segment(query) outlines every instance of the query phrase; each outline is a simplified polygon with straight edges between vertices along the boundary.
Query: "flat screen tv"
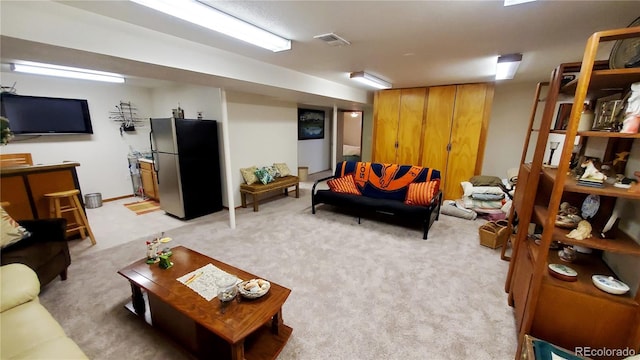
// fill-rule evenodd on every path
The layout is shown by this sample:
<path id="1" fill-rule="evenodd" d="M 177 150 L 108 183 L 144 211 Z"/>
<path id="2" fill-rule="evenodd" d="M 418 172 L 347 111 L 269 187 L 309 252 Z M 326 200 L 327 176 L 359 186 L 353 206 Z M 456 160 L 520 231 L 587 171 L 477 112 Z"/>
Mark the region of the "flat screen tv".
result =
<path id="1" fill-rule="evenodd" d="M 0 114 L 10 120 L 9 128 L 16 135 L 41 135 L 64 134 L 93 134 L 92 127 L 87 100 L 19 95 L 7 93 L 1 93 L 0 98 Z"/>

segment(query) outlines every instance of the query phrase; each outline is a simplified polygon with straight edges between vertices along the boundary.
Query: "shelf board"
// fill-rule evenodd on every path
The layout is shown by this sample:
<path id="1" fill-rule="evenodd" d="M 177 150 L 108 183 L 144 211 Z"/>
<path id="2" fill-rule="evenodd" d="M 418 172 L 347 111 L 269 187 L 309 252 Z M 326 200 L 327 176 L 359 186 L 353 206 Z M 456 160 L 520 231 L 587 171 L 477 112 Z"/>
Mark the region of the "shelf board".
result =
<path id="1" fill-rule="evenodd" d="M 554 227 L 552 239 L 568 245 L 575 245 L 612 252 L 629 254 L 633 255 L 640 256 L 640 244 L 636 243 L 632 238 L 620 230 L 612 231 L 612 238 L 602 239 L 596 236 L 598 234 L 592 234 L 593 237 L 582 240 L 578 240 L 566 237 L 566 236 L 571 230 L 565 229 L 558 227 Z M 548 217 L 548 209 L 542 206 L 534 206 L 534 212 L 536 219 L 541 222 Z"/>
<path id="2" fill-rule="evenodd" d="M 603 196 L 607 196 L 640 200 L 640 192 L 632 192 L 627 189 L 618 188 L 605 183 L 603 188 L 599 188 L 586 186 L 577 185 L 576 180 L 570 176 L 566 175 L 567 177 L 565 181 L 564 191 L 576 192 L 577 193 L 591 194 Z M 542 170 L 544 175 L 553 182 L 556 178 L 558 170 L 554 168 L 543 168 Z"/>
<path id="3" fill-rule="evenodd" d="M 564 264 L 575 270 L 578 274 L 578 279 L 574 282 L 569 282 L 560 280 L 553 277 L 549 274 L 548 269 L 545 269 L 543 277 L 543 283 L 547 285 L 561 287 L 573 291 L 582 293 L 609 301 L 613 301 L 627 305 L 636 307 L 639 305 L 632 296 L 631 291 L 621 295 L 615 295 L 607 293 L 595 287 L 592 281 L 592 275 L 604 275 L 618 278 L 605 263 L 603 260 L 596 255 L 579 253 L 575 261 L 568 263 L 561 260 L 558 256 L 558 250 L 550 250 L 548 258 L 548 263 Z M 529 241 L 529 247 L 538 247 L 534 242 Z"/>
<path id="4" fill-rule="evenodd" d="M 593 89 L 601 89 L 597 91 L 600 95 L 594 95 L 593 98 L 601 97 L 618 92 L 622 92 L 624 90 L 632 83 L 640 81 L 640 68 L 628 68 L 626 69 L 618 69 L 594 70 L 589 85 L 589 93 L 593 92 Z M 577 78 L 562 87 L 561 92 L 565 94 L 575 94 L 576 89 L 579 78 Z M 607 91 L 602 89 L 621 89 L 617 90 Z"/>
<path id="5" fill-rule="evenodd" d="M 591 137 L 615 138 L 625 138 L 640 139 L 640 133 L 632 134 L 616 132 L 606 131 L 585 131 L 576 133 L 580 136 Z"/>

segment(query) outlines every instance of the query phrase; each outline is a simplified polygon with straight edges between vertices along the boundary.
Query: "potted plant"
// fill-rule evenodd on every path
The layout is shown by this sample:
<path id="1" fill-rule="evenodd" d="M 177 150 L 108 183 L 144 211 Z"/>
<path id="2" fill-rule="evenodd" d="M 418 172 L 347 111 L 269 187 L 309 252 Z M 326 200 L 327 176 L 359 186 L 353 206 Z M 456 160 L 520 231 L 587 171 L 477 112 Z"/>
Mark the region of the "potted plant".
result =
<path id="1" fill-rule="evenodd" d="M 9 121 L 7 118 L 3 117 L 0 116 L 0 143 L 4 145 L 6 145 L 13 136 L 13 134 L 10 129 L 9 126 Z"/>

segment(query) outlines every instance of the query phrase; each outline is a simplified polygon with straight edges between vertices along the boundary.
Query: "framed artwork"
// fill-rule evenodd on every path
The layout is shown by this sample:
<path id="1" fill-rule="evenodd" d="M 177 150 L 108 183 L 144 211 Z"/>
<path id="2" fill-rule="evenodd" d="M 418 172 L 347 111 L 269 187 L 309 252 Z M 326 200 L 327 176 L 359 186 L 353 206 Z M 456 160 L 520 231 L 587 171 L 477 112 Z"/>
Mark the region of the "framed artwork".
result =
<path id="1" fill-rule="evenodd" d="M 317 139 L 324 139 L 324 130 L 325 116 L 324 111 L 320 110 L 304 109 L 298 108 L 298 140 Z"/>
<path id="2" fill-rule="evenodd" d="M 571 111 L 572 107 L 572 103 L 561 103 L 559 106 L 555 124 L 554 129 L 557 130 L 566 130 L 568 125 Z"/>

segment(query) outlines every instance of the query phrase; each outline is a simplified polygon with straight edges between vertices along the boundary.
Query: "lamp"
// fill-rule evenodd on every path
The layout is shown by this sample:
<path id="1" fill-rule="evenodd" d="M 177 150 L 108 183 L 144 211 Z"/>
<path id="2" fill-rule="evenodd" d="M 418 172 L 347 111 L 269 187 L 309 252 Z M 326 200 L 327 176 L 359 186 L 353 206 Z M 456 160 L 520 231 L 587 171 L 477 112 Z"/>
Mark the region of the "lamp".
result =
<path id="1" fill-rule="evenodd" d="M 291 49 L 291 40 L 283 38 L 218 10 L 201 2 L 195 1 L 155 0 L 130 0 L 136 3 L 209 29 L 235 38 L 272 51 L 277 52 Z"/>
<path id="2" fill-rule="evenodd" d="M 384 80 L 378 78 L 374 76 L 363 71 L 355 72 L 350 73 L 350 78 L 357 81 L 370 86 L 374 87 L 378 89 L 388 89 L 392 87 L 392 84 Z"/>
<path id="3" fill-rule="evenodd" d="M 514 76 L 522 60 L 522 54 L 509 54 L 507 55 L 502 55 L 498 57 L 497 63 L 495 80 L 513 79 Z"/>
<path id="4" fill-rule="evenodd" d="M 32 62 L 10 64 L 13 71 L 20 72 L 43 75 L 89 80 L 119 83 L 124 83 L 125 79 L 123 76 L 118 74 L 92 70 L 79 68 Z"/>
<path id="5" fill-rule="evenodd" d="M 551 162 L 555 151 L 559 146 L 560 142 L 555 141 L 551 141 L 550 144 L 550 154 L 548 162 L 548 165 L 551 165 Z"/>

